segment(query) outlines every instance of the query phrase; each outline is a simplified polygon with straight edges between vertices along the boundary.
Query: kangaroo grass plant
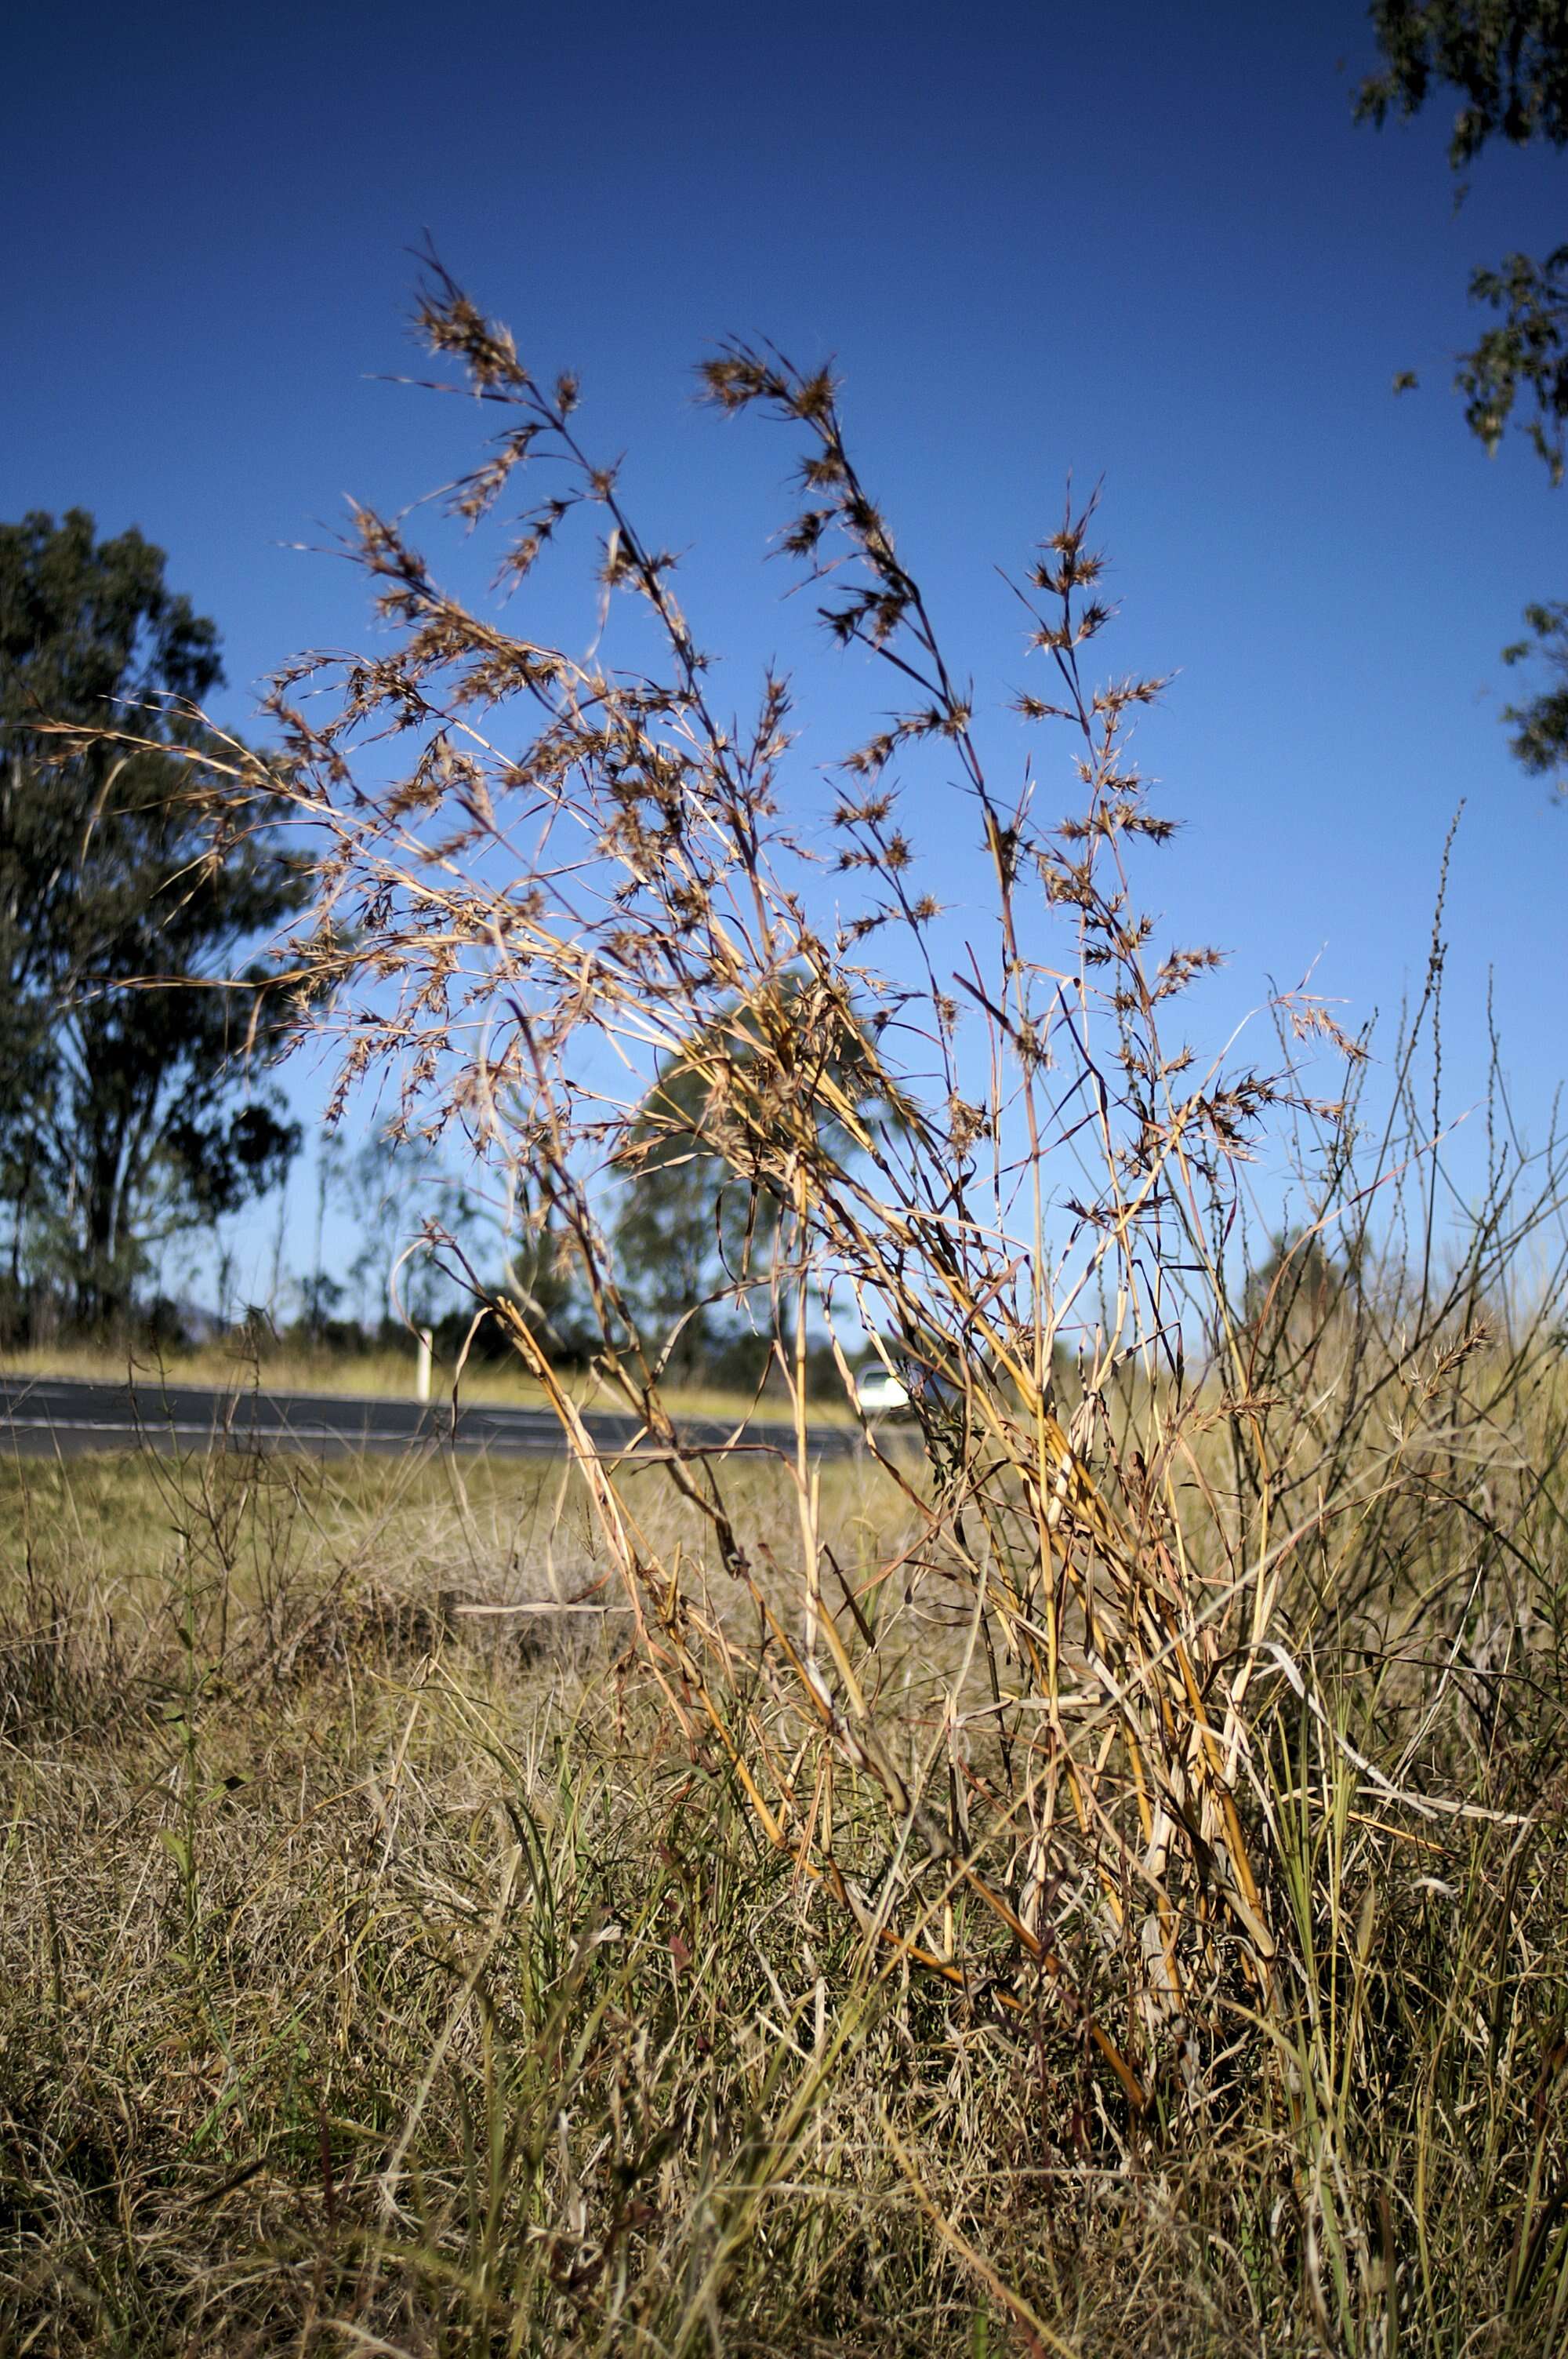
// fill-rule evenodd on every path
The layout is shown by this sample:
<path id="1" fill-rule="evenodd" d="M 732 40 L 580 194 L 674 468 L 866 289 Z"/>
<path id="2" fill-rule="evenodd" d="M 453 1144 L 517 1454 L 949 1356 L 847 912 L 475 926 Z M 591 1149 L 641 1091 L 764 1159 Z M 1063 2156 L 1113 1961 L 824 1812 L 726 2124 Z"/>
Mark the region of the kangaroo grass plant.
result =
<path id="1" fill-rule="evenodd" d="M 1563 2133 L 1563 1165 L 1521 1148 L 1496 1072 L 1481 1201 L 1451 1208 L 1439 1094 L 1442 928 L 1379 1113 L 1368 1047 L 1304 989 L 1276 1000 L 1266 1069 L 1203 1059 L 1185 1036 L 1184 1000 L 1218 956 L 1160 941 L 1143 880 L 1173 822 L 1152 809 L 1132 733 L 1162 683 L 1099 670 L 1110 613 L 1088 509 L 1068 508 L 1015 585 L 1035 683 L 1005 716 L 983 715 L 849 448 L 833 377 L 738 343 L 703 364 L 703 398 L 793 436 L 801 503 L 782 538 L 833 640 L 884 679 L 892 709 L 840 762 L 819 828 L 795 781 L 789 684 L 766 676 L 749 722 L 730 719 L 663 552 L 579 435 L 576 382 L 547 383 L 432 264 L 418 330 L 499 430 L 444 502 L 470 528 L 494 527 L 516 623 L 449 596 L 397 521 L 358 511 L 355 545 L 386 634 L 373 658 L 302 660 L 271 700 L 282 750 L 200 769 L 215 830 L 273 823 L 281 798 L 314 852 L 314 901 L 280 953 L 279 985 L 341 1049 L 339 1095 L 390 1073 L 406 1131 L 462 1131 L 521 1225 L 554 1243 L 593 1308 L 597 1376 L 643 1424 L 634 1462 L 602 1453 L 535 1319 L 429 1233 L 557 1410 L 582 1516 L 571 1597 L 617 1598 L 627 1637 L 611 1683 L 559 1696 L 524 1734 L 493 1653 L 473 1679 L 449 1615 L 415 1680 L 378 1691 L 375 1875 L 312 1870 L 348 2026 L 371 1968 L 388 2013 L 378 2098 L 318 2093 L 291 2168 L 318 2177 L 325 2230 L 273 2238 L 251 2347 L 403 2350 L 1552 2350 L 1568 2302 L 1568 2148 Z M 650 1167 L 701 1153 L 720 1167 L 721 1311 L 767 1322 L 794 1445 L 696 1446 L 668 1401 L 673 1336 L 645 1333 L 612 1247 L 611 1205 Z M 872 1430 L 855 1468 L 816 1461 L 805 1377 L 816 1304 L 852 1313 L 908 1384 L 921 1451 Z M 590 654 L 524 627 L 543 565 L 587 531 L 602 612 Z M 983 882 L 961 922 L 920 886 L 909 782 Z M 325 1998 L 308 1969 L 299 1994 L 300 2073 L 320 2073 Z M 211 1925 L 197 1827 L 185 1853 L 184 1922 Z M 1309 1055 L 1335 1062 L 1326 1101 L 1297 1071 Z M 546 496 L 512 516 L 518 483 L 546 470 Z"/>
<path id="2" fill-rule="evenodd" d="M 671 1482 L 707 1522 L 709 1553 L 687 1573 L 658 1559 L 519 1310 L 491 1300 L 560 1414 L 673 1713 L 739 1782 L 767 1841 L 834 1892 L 868 1940 L 958 1985 L 983 1984 L 1093 2044 L 1135 2116 L 1149 2105 L 1162 2038 L 1229 1979 L 1266 2001 L 1276 1945 L 1238 1799 L 1248 1739 L 1238 1700 L 1256 1672 L 1280 1566 L 1266 1539 L 1217 1595 L 1172 1552 L 1161 1514 L 1181 1446 L 1181 1315 L 1167 1265 L 1202 1252 L 1252 1125 L 1281 1092 L 1258 1075 L 1195 1078 L 1189 1053 L 1162 1044 L 1164 1013 L 1214 954 L 1149 955 L 1125 855 L 1167 836 L 1128 752 L 1128 723 L 1159 682 L 1085 683 L 1085 651 L 1108 620 L 1085 516 L 1067 515 L 1020 592 L 1052 686 L 1021 711 L 1070 733 L 1082 809 L 1059 826 L 1035 821 L 1029 779 L 993 786 L 968 699 L 847 447 L 832 378 L 737 344 L 704 365 L 703 393 L 725 411 L 756 408 L 801 435 L 804 506 L 783 542 L 825 592 L 828 631 L 881 661 L 902 704 L 840 766 L 835 869 L 853 902 L 835 908 L 787 808 L 789 690 L 771 677 L 746 730 L 720 720 L 672 573 L 578 437 L 574 382 L 537 383 L 507 336 L 438 271 L 421 300 L 421 332 L 503 421 L 491 455 L 447 499 L 472 525 L 491 516 L 524 465 L 552 462 L 552 495 L 508 534 L 500 570 L 518 590 L 579 507 L 600 514 L 600 582 L 651 615 L 663 663 L 628 672 L 475 617 L 444 593 L 397 524 L 362 514 L 358 545 L 396 650 L 330 673 L 341 690 L 330 718 L 309 717 L 323 668 L 294 671 L 276 695 L 290 798 L 328 842 L 297 981 L 349 1030 L 344 1082 L 396 1055 L 407 1123 L 459 1122 L 575 1256 L 596 1307 L 605 1373 L 645 1421 Z M 604 1241 L 602 1182 L 683 1136 L 697 1079 L 697 1133 L 753 1208 L 730 1287 L 804 1301 L 811 1283 L 901 1339 L 935 1475 L 915 1553 L 855 1593 L 820 1524 L 802 1381 L 795 1386 L 798 1538 L 786 1555 L 747 1547 L 728 1502 L 723 1462 L 684 1451 Z M 948 982 L 939 908 L 914 894 L 892 780 L 901 755 L 939 746 L 991 867 L 991 910 Z M 1069 1440 L 1050 1404 L 1059 1336 L 1087 1299 L 1116 1310 L 1095 1332 L 1094 1396 L 1127 1364 L 1161 1378 L 1161 1463 L 1137 1503 Z M 873 1635 L 866 1601 L 894 1577 L 938 1678 L 929 1740 L 911 1760 L 886 1703 L 890 1620 Z M 877 1797 L 885 1862 L 843 1855 L 835 1788 Z M 418 744 L 392 783 L 366 786 L 354 750 L 388 729 Z M 756 1643 L 741 1645 L 725 1589 L 755 1616 Z"/>

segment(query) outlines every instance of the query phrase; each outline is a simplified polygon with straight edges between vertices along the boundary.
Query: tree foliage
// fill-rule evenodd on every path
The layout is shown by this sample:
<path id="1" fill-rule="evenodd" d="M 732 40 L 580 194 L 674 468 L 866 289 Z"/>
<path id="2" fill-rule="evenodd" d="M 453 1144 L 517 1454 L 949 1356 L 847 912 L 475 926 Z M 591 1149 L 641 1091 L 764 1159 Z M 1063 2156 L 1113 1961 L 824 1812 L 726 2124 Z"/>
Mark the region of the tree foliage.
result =
<path id="1" fill-rule="evenodd" d="M 1422 110 L 1435 88 L 1449 87 L 1462 96 L 1450 143 L 1450 161 L 1457 171 L 1466 168 L 1493 137 L 1521 147 L 1541 137 L 1559 147 L 1568 142 L 1568 0 L 1373 0 L 1370 14 L 1383 61 L 1382 70 L 1363 79 L 1357 97 L 1357 115 L 1381 126 L 1391 113 L 1410 118 Z"/>
<path id="2" fill-rule="evenodd" d="M 23 1296 L 59 1298 L 75 1320 L 95 1327 L 120 1315 L 159 1239 L 235 1209 L 277 1179 L 298 1142 L 275 1095 L 253 1077 L 277 1041 L 279 1018 L 257 995 L 264 971 L 233 972 L 248 942 L 298 905 L 298 865 L 260 812 L 255 824 L 215 852 L 201 810 L 201 761 L 214 741 L 195 708 L 222 679 L 215 626 L 165 584 L 165 555 L 134 529 L 100 542 L 91 516 L 75 509 L 59 521 L 40 512 L 0 527 L 0 1191 L 8 1212 L 13 1317 Z"/>
<path id="3" fill-rule="evenodd" d="M 1450 165 L 1463 175 L 1489 143 L 1568 145 L 1568 0 L 1374 0 L 1370 12 L 1383 68 L 1362 81 L 1356 102 L 1356 117 L 1381 126 L 1391 115 L 1412 117 L 1443 88 L 1460 96 L 1449 146 Z M 1539 260 L 1520 251 L 1471 273 L 1470 298 L 1498 316 L 1470 349 L 1458 355 L 1455 378 L 1471 431 L 1495 454 L 1515 416 L 1556 487 L 1563 484 L 1568 451 L 1568 247 L 1565 243 Z M 1504 711 L 1515 753 L 1528 771 L 1554 777 L 1561 791 L 1568 788 L 1568 664 L 1561 604 L 1534 603 L 1524 611 L 1530 636 L 1505 650 L 1506 662 L 1544 659 L 1554 685 Z M 1408 373 L 1396 381 L 1401 389 L 1415 382 Z"/>
<path id="4" fill-rule="evenodd" d="M 1471 276 L 1470 295 L 1503 314 L 1499 324 L 1487 331 L 1470 352 L 1460 355 L 1454 383 L 1465 397 L 1466 423 L 1493 455 L 1522 396 L 1534 403 L 1522 429 L 1549 472 L 1553 487 L 1562 485 L 1564 471 L 1564 427 L 1568 418 L 1568 245 L 1557 247 L 1540 263 L 1521 252 L 1508 255 L 1498 268 L 1479 268 Z"/>
<path id="5" fill-rule="evenodd" d="M 678 1057 L 670 1058 L 645 1099 L 619 1163 L 627 1180 L 615 1226 L 615 1244 L 638 1313 L 665 1343 L 672 1369 L 688 1376 L 713 1353 L 728 1312 L 748 1309 L 756 1320 L 760 1296 L 768 1296 L 760 1323 L 768 1332 L 793 1338 L 797 1306 L 781 1250 L 792 1211 L 779 1178 L 788 1157 L 758 1152 L 768 1129 L 767 1097 L 773 1049 L 787 1036 L 806 984 L 800 974 L 785 973 L 763 1005 L 731 1008 Z M 861 1119 L 889 1119 L 864 1035 L 847 1033 L 834 1044 L 826 1078 Z M 818 1146 L 836 1155 L 853 1154 L 852 1129 L 824 1103 L 816 1115 Z"/>

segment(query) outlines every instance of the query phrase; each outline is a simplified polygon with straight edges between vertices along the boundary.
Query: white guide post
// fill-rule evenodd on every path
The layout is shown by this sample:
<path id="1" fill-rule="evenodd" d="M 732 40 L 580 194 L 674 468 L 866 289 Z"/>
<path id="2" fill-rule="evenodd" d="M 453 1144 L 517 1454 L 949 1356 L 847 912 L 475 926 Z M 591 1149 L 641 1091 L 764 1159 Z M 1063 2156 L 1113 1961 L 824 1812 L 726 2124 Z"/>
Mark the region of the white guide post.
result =
<path id="1" fill-rule="evenodd" d="M 432 1331 L 428 1328 L 422 1328 L 417 1332 L 416 1398 L 421 1405 L 428 1405 L 431 1396 L 433 1342 Z"/>

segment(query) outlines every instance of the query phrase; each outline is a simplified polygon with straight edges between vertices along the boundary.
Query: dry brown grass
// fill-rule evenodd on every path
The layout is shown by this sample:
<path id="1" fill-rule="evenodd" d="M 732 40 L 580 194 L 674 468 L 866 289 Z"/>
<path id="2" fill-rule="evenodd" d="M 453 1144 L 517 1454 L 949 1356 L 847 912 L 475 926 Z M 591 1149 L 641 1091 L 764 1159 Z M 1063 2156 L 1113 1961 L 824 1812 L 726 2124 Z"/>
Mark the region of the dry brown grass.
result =
<path id="1" fill-rule="evenodd" d="M 1261 2042 L 1242 2014 L 1204 2101 L 1128 2117 L 1097 2053 L 1036 1980 L 946 1987 L 868 1944 L 833 1897 L 764 1842 L 720 1754 L 682 1741 L 639 1658 L 602 1550 L 555 1469 L 454 1471 L 196 1458 L 5 1470 L 0 1676 L 5 1839 L 0 1910 L 0 2344 L 42 2353 L 896 2352 L 1391 2352 L 1471 2353 L 1555 2351 L 1563 2327 L 1568 1854 L 1555 1622 L 1510 1661 L 1509 1630 L 1562 1594 L 1561 1511 L 1540 1501 L 1509 1523 L 1518 1560 L 1469 1579 L 1460 1617 L 1433 1615 L 1426 1645 L 1317 1664 L 1339 1738 L 1394 1767 L 1396 1728 L 1424 1727 L 1423 1785 L 1485 1815 L 1415 1817 L 1368 1794 L 1332 1735 L 1283 1696 L 1265 1739 L 1300 1967 Z M 826 1507 L 868 1564 L 907 1544 L 919 1519 L 872 1467 L 824 1469 Z M 888 1867 L 876 1787 L 837 1790 L 837 1854 L 871 1887 Z M 945 1689 L 929 1629 L 896 1682 L 912 1759 Z M 752 1538 L 792 1516 L 788 1475 L 752 1472 L 743 1491 Z M 528 1602 L 589 1612 L 467 1612 Z"/>

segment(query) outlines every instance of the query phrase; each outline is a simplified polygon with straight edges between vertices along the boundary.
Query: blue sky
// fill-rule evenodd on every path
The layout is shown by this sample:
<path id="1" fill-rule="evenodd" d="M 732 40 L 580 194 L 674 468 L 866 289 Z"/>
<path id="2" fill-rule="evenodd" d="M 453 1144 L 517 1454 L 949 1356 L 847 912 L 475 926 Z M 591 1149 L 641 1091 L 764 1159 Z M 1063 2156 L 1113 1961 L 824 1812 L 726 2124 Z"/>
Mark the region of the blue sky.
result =
<path id="1" fill-rule="evenodd" d="M 1487 969 L 1519 1105 L 1539 1132 L 1562 1071 L 1568 817 L 1510 762 L 1496 708 L 1518 684 L 1497 661 L 1528 597 L 1563 593 L 1563 502 L 1522 443 L 1488 463 L 1447 389 L 1452 353 L 1475 333 L 1463 287 L 1473 264 L 1563 237 L 1568 160 L 1488 156 L 1455 213 L 1440 105 L 1413 128 L 1353 129 L 1348 94 L 1371 49 L 1360 6 L 970 5 L 711 6 L 169 6 L 13 10 L 0 41 L 10 113 L 3 155 L 6 364 L 0 382 L 0 514 L 86 505 L 108 531 L 138 522 L 226 640 L 229 719 L 245 721 L 256 680 L 296 647 L 363 639 L 362 603 L 348 568 L 292 545 L 330 539 L 347 494 L 397 507 L 444 478 L 473 448 L 473 415 L 373 380 L 416 364 L 403 325 L 423 234 L 544 368 L 577 368 L 596 446 L 630 452 L 625 486 L 651 537 L 690 550 L 684 590 L 700 633 L 727 648 L 738 701 L 767 654 L 793 662 L 820 719 L 799 755 L 804 794 L 862 709 L 866 686 L 816 647 L 759 554 L 784 511 L 784 439 L 694 409 L 689 364 L 725 332 L 771 334 L 800 358 L 836 353 L 860 453 L 962 664 L 1000 691 L 1022 680 L 1015 614 L 993 568 L 1017 565 L 1059 513 L 1065 481 L 1104 482 L 1103 526 L 1125 614 L 1107 660 L 1181 675 L 1141 745 L 1184 832 L 1161 878 L 1174 936 L 1222 942 L 1232 962 L 1209 1006 L 1210 1030 L 1310 963 L 1354 1022 L 1420 984 L 1443 834 L 1465 797 L 1451 900 L 1447 1058 L 1457 1105 L 1481 1087 Z M 948 816 L 933 803 L 911 830 L 940 848 Z M 1396 402 L 1390 381 L 1410 366 L 1423 388 Z"/>

